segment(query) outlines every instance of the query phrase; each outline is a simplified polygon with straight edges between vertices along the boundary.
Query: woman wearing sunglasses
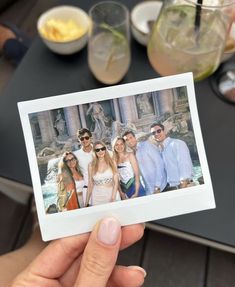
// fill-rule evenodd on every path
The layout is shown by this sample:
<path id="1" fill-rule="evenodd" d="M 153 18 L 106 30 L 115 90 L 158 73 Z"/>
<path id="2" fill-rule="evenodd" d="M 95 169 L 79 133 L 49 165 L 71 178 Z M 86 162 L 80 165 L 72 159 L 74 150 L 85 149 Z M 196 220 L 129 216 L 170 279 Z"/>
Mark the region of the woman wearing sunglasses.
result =
<path id="1" fill-rule="evenodd" d="M 91 205 L 97 205 L 106 203 L 111 202 L 116 200 L 117 191 L 118 187 L 118 175 L 116 166 L 109 154 L 109 153 L 105 145 L 102 141 L 98 141 L 93 144 L 94 157 L 93 161 L 89 164 L 88 171 L 89 179 L 87 197 L 85 206 L 88 206 L 89 201 L 91 197 Z"/>
<path id="2" fill-rule="evenodd" d="M 84 206 L 82 196 L 83 188 L 85 183 L 76 157 L 73 152 L 65 152 L 63 155 L 58 167 L 59 172 L 58 177 L 58 207 L 60 211 L 76 209 Z"/>
<path id="3" fill-rule="evenodd" d="M 140 175 L 138 163 L 136 158 L 133 152 L 127 152 L 126 147 L 125 140 L 121 137 L 116 137 L 113 142 L 113 157 L 115 162 L 117 166 L 120 179 L 120 191 L 122 199 L 131 198 L 147 195 L 140 181 Z"/>

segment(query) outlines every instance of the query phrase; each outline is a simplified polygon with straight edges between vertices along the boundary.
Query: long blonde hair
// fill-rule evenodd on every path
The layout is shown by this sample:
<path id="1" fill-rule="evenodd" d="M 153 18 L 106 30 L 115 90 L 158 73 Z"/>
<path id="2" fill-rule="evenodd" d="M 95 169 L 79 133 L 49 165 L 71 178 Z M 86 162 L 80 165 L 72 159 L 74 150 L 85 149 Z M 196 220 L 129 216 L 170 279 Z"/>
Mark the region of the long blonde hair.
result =
<path id="1" fill-rule="evenodd" d="M 113 160 L 117 163 L 119 159 L 119 155 L 117 151 L 115 150 L 115 146 L 118 140 L 121 140 L 123 142 L 124 146 L 124 153 L 126 153 L 127 152 L 125 140 L 121 137 L 119 136 L 117 136 L 112 142 L 113 156 Z"/>
<path id="2" fill-rule="evenodd" d="M 104 159 L 107 165 L 111 167 L 111 168 L 114 175 L 117 171 L 117 168 L 109 153 L 105 144 L 101 141 L 96 141 L 93 146 L 94 157 L 93 158 L 91 165 L 92 171 L 92 175 L 96 174 L 96 173 L 98 170 L 98 165 L 99 163 L 97 155 L 95 151 L 97 145 L 99 144 L 106 148 L 105 152 Z"/>

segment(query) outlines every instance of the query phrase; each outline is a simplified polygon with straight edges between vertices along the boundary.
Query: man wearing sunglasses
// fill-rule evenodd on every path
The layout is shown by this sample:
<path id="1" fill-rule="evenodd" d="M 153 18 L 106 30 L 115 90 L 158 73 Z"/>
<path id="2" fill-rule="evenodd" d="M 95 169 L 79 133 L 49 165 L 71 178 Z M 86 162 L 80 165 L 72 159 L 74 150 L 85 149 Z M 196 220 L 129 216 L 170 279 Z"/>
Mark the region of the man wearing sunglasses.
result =
<path id="1" fill-rule="evenodd" d="M 88 166 L 91 161 L 92 161 L 93 151 L 92 140 L 92 136 L 91 131 L 85 128 L 81 128 L 83 129 L 78 130 L 77 134 L 78 140 L 80 143 L 82 147 L 78 150 L 74 152 L 78 160 L 80 168 L 84 178 L 85 184 L 87 187 L 88 183 Z M 86 194 L 83 194 L 83 200 L 86 200 Z"/>
<path id="2" fill-rule="evenodd" d="M 135 135 L 133 131 L 130 130 L 125 132 L 122 136 L 126 143 L 128 147 L 132 149 L 136 156 L 138 163 L 141 175 L 143 179 L 147 196 L 154 193 L 159 193 L 165 189 L 166 185 L 166 175 L 163 161 L 161 157 L 160 153 L 156 147 L 147 140 L 138 142 Z"/>
<path id="3" fill-rule="evenodd" d="M 164 125 L 160 123 L 153 123 L 150 128 L 150 130 L 154 139 L 157 143 L 163 159 L 165 168 L 167 175 L 167 186 L 165 190 L 166 191 L 187 187 L 192 180 L 193 172 L 193 167 L 191 158 L 189 150 L 185 142 L 181 140 L 169 137 L 165 131 Z"/>

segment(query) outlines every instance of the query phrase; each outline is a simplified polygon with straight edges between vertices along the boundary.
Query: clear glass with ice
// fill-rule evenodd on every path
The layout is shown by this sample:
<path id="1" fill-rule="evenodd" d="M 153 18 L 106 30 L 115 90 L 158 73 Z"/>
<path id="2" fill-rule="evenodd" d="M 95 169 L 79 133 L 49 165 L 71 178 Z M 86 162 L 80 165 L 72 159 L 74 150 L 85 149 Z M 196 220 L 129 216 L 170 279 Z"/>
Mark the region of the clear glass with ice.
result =
<path id="1" fill-rule="evenodd" d="M 158 73 L 163 76 L 176 74 L 186 72 L 193 72 L 195 81 L 201 80 L 212 74 L 219 66 L 231 25 L 235 17 L 235 1 L 221 0 L 206 0 L 202 1 L 198 0 L 164 0 L 164 2 L 159 17 L 154 25 L 148 45 L 148 57 L 151 64 Z"/>
<path id="2" fill-rule="evenodd" d="M 90 34 L 88 44 L 88 61 L 89 67 L 95 77 L 101 82 L 107 84 L 114 84 L 120 82 L 128 70 L 130 63 L 130 48 L 129 13 L 127 8 L 123 5 L 117 2 L 111 1 L 103 1 L 105 2 L 100 2 L 92 7 L 89 12 L 89 15 L 92 21 Z"/>

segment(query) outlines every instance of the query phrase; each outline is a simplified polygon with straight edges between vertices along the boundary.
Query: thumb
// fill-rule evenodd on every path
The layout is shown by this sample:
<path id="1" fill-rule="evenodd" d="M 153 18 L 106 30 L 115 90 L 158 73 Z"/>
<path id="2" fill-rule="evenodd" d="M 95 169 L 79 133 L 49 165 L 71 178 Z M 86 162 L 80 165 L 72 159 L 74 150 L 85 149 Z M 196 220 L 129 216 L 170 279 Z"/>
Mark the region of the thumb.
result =
<path id="1" fill-rule="evenodd" d="M 78 287 L 94 287 L 92 286 L 101 287 L 105 287 L 116 263 L 117 258 L 121 240 L 121 227 L 119 222 L 115 218 L 109 217 L 100 221 L 95 227 L 91 234 L 83 255 L 79 273 L 75 286 Z"/>

